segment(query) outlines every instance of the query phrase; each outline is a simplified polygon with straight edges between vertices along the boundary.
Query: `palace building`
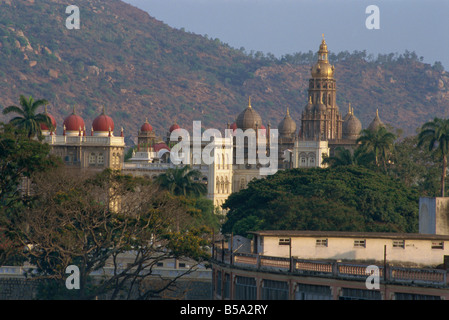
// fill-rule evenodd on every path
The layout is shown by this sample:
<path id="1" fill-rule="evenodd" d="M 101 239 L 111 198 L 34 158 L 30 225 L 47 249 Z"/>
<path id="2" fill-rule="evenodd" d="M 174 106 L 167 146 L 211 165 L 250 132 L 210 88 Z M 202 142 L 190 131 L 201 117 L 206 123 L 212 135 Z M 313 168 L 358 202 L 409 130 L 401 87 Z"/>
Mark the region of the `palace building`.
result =
<path id="1" fill-rule="evenodd" d="M 65 118 L 63 125 L 63 130 L 62 135 L 57 135 L 56 130 L 57 124 L 53 117 L 45 111 L 52 121 L 54 129 L 52 130 L 41 124 L 41 129 L 44 136 L 44 141 L 51 146 L 52 153 L 61 157 L 65 164 L 70 168 L 101 170 L 108 168 L 120 170 L 123 166 L 125 145 L 123 129 L 121 129 L 120 136 L 114 136 L 114 122 L 111 117 L 105 114 L 105 109 L 92 123 L 90 133 L 86 133 L 86 128 L 84 120 L 81 116 L 77 115 L 74 107 L 72 114 Z"/>
<path id="2" fill-rule="evenodd" d="M 179 141 L 170 141 L 171 134 L 176 130 L 182 128 L 175 121 L 164 135 L 157 135 L 147 118 L 137 133 L 137 146 L 133 151 L 131 159 L 124 163 L 125 145 L 123 127 L 118 137 L 114 133 L 114 120 L 104 111 L 93 120 L 89 133 L 82 117 L 78 115 L 75 110 L 64 121 L 61 135 L 57 135 L 55 131 L 42 126 L 45 141 L 52 146 L 52 152 L 62 158 L 67 166 L 76 168 L 101 170 L 105 168 L 120 169 L 123 173 L 154 178 L 168 169 L 188 164 L 202 173 L 201 181 L 208 186 L 208 198 L 212 200 L 216 206 L 220 207 L 231 193 L 244 189 L 251 180 L 265 177 L 260 169 L 268 166 L 257 159 L 251 159 L 251 146 L 248 141 L 244 142 L 244 163 L 238 163 L 239 149 L 236 148 L 236 135 L 215 139 L 213 143 L 214 163 L 205 163 L 202 157 L 195 148 L 181 164 L 174 164 L 170 151 Z M 354 109 L 349 105 L 347 114 L 343 116 L 337 103 L 337 84 L 334 76 L 336 71 L 334 66 L 329 63 L 327 45 L 323 36 L 318 52 L 318 60 L 311 68 L 308 91 L 308 102 L 305 106 L 300 119 L 294 120 L 290 114 L 290 107 L 286 107 L 285 115 L 276 128 L 272 128 L 270 123 L 264 124 L 264 120 L 249 99 L 248 104 L 235 118 L 234 122 L 221 130 L 229 129 L 234 134 L 238 128 L 245 132 L 252 129 L 256 135 L 256 142 L 265 141 L 266 151 L 258 149 L 259 154 L 269 155 L 272 145 L 277 144 L 277 169 L 321 167 L 323 158 L 334 153 L 335 148 L 340 147 L 352 149 L 357 145 L 356 141 L 362 129 L 361 121 L 354 115 Z M 368 129 L 372 130 L 384 125 L 377 114 Z M 199 143 L 201 154 L 207 143 L 190 140 L 191 147 Z M 52 116 L 45 111 L 52 120 L 55 129 L 57 125 Z M 275 140 L 273 129 L 277 129 L 278 134 Z"/>

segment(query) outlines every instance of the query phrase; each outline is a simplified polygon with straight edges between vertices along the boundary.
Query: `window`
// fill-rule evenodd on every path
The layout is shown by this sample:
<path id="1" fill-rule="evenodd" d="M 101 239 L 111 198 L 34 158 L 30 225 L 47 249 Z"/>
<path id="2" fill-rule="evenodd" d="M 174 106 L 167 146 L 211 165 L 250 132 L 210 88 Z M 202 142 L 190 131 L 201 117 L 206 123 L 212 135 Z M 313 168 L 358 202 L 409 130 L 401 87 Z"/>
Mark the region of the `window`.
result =
<path id="1" fill-rule="evenodd" d="M 99 164 L 104 164 L 104 157 L 103 153 L 101 153 L 98 155 L 98 159 L 97 159 Z"/>
<path id="2" fill-rule="evenodd" d="M 179 263 L 179 267 L 181 268 L 185 268 L 186 266 L 186 264 L 184 263 Z"/>
<path id="3" fill-rule="evenodd" d="M 95 164 L 96 160 L 96 156 L 95 153 L 91 153 L 89 156 L 89 164 Z"/>
<path id="4" fill-rule="evenodd" d="M 433 241 L 432 244 L 432 249 L 444 249 L 444 241 Z"/>
<path id="5" fill-rule="evenodd" d="M 283 281 L 279 281 L 264 279 L 262 284 L 262 300 L 287 300 L 288 298 L 289 290 L 288 283 Z"/>
<path id="6" fill-rule="evenodd" d="M 279 241 L 279 245 L 290 245 L 290 238 L 280 238 Z"/>
<path id="7" fill-rule="evenodd" d="M 367 247 L 366 246 L 366 240 L 354 240 L 354 247 L 363 248 Z"/>
<path id="8" fill-rule="evenodd" d="M 240 276 L 236 276 L 235 287 L 235 300 L 256 300 L 257 298 L 257 287 L 256 280 L 253 278 Z"/>
<path id="9" fill-rule="evenodd" d="M 403 240 L 393 240 L 393 248 L 405 248 L 405 241 Z"/>
<path id="10" fill-rule="evenodd" d="M 164 266 L 163 262 L 158 262 L 157 265 L 157 267 L 163 267 Z"/>
<path id="11" fill-rule="evenodd" d="M 316 239 L 316 247 L 327 247 L 328 245 L 328 239 Z"/>

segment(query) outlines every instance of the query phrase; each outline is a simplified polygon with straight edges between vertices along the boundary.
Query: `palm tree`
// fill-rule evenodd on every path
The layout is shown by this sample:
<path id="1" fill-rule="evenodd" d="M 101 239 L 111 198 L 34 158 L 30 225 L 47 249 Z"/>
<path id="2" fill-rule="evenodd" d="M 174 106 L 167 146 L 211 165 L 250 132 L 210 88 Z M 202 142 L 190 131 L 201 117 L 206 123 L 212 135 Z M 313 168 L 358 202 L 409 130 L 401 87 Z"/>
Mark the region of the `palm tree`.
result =
<path id="1" fill-rule="evenodd" d="M 170 168 L 164 173 L 158 176 L 156 181 L 160 184 L 160 186 L 169 191 L 173 194 L 177 196 L 183 195 L 184 196 L 189 196 L 198 197 L 205 194 L 207 192 L 207 188 L 205 184 L 201 182 L 196 182 L 195 179 L 199 179 L 201 176 L 201 172 L 190 167 L 187 165 L 181 168 Z"/>
<path id="2" fill-rule="evenodd" d="M 444 197 L 445 185 L 445 180 L 447 168 L 447 157 L 449 150 L 449 119 L 444 119 L 434 118 L 434 120 L 426 123 L 421 127 L 421 130 L 418 136 L 418 147 L 423 145 L 427 145 L 429 151 L 436 150 L 437 154 L 442 155 L 442 164 L 441 187 L 441 196 Z"/>
<path id="3" fill-rule="evenodd" d="M 41 136 L 42 133 L 40 124 L 45 124 L 48 128 L 52 128 L 51 119 L 45 114 L 36 114 L 36 111 L 40 106 L 49 104 L 47 100 L 38 100 L 36 101 L 30 96 L 28 100 L 25 96 L 21 95 L 20 98 L 20 103 L 21 107 L 13 106 L 8 107 L 3 110 L 3 114 L 15 113 L 19 115 L 10 120 L 11 124 L 19 129 L 24 130 L 27 134 L 28 138 L 30 139 L 36 136 Z"/>
<path id="4" fill-rule="evenodd" d="M 355 166 L 359 165 L 361 166 L 365 166 L 374 161 L 372 153 L 368 152 L 361 145 L 352 152 L 348 149 L 341 147 L 337 147 L 335 150 L 335 156 L 325 157 L 322 162 L 324 164 L 328 164 L 334 167 L 337 166 L 349 166 L 351 165 Z"/>
<path id="5" fill-rule="evenodd" d="M 357 140 L 357 143 L 361 142 L 361 147 L 365 148 L 366 151 L 374 153 L 375 161 L 376 166 L 379 166 L 381 160 L 383 163 L 386 172 L 386 167 L 387 159 L 395 141 L 396 137 L 393 133 L 389 132 L 385 127 L 379 126 L 377 129 L 373 130 L 366 129 L 362 130 L 361 135 Z"/>

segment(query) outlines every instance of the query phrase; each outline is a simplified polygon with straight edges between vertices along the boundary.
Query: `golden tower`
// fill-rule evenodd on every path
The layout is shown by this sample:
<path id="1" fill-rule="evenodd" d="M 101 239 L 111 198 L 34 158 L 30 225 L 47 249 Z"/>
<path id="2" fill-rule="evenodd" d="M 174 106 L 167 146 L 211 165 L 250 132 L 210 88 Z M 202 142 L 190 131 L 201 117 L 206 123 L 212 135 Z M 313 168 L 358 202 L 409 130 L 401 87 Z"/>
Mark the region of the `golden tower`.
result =
<path id="1" fill-rule="evenodd" d="M 323 34 L 323 38 L 318 53 L 318 60 L 311 68 L 311 78 L 309 79 L 308 98 L 309 102 L 302 114 L 301 125 L 301 130 L 302 138 L 308 140 L 338 140 L 342 138 L 342 124 L 343 120 L 336 102 L 336 81 L 334 78 L 334 66 L 329 63 L 328 58 L 328 49 Z"/>

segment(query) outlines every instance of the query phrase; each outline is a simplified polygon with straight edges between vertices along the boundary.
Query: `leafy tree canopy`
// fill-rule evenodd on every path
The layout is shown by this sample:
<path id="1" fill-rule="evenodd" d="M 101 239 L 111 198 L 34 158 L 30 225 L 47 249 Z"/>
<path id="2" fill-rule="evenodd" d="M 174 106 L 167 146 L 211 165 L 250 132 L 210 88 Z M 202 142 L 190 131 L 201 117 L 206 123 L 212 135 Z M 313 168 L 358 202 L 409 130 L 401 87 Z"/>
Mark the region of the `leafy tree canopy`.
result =
<path id="1" fill-rule="evenodd" d="M 416 190 L 405 186 L 398 181 L 382 173 L 378 173 L 358 166 L 342 166 L 326 169 L 296 169 L 281 171 L 265 179 L 256 180 L 250 183 L 247 188 L 231 195 L 223 206 L 228 209 L 227 220 L 223 226 L 223 232 L 244 235 L 249 231 L 274 229 L 285 230 L 318 230 L 384 232 L 417 232 L 418 220 L 418 194 Z"/>

